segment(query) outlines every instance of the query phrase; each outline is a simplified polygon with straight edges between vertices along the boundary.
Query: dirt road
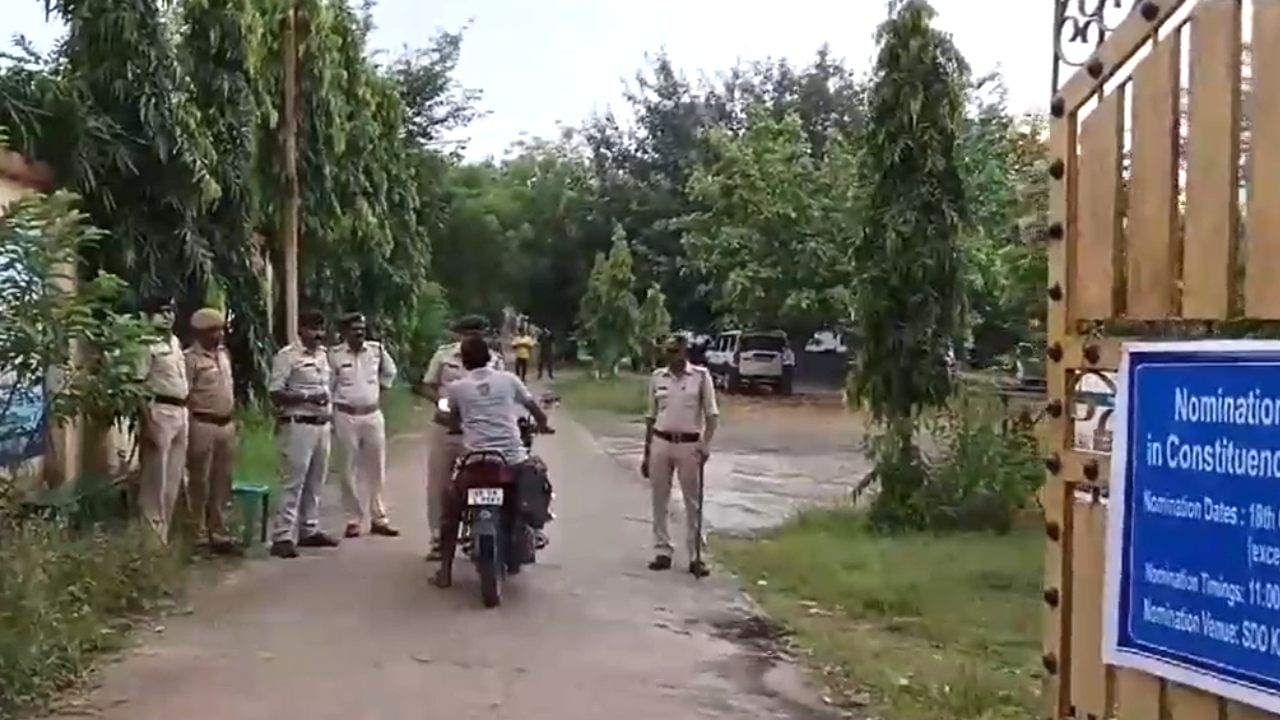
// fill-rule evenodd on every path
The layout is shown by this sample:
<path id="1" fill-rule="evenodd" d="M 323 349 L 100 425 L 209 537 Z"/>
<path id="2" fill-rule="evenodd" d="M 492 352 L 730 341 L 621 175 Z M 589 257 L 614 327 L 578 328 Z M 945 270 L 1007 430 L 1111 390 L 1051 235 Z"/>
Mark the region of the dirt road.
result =
<path id="1" fill-rule="evenodd" d="M 827 716 L 793 664 L 779 657 L 729 579 L 717 576 L 697 584 L 685 573 L 652 574 L 643 567 L 649 555 L 647 495 L 641 482 L 597 449 L 586 431 L 558 412 L 559 435 L 538 440 L 557 485 L 557 521 L 551 529 L 553 544 L 538 564 L 509 584 L 502 609 L 481 610 L 473 569 L 460 562 L 455 587 L 447 592 L 430 587 L 424 550 L 424 438 L 411 434 L 393 440 L 390 473 L 394 517 L 407 533 L 401 539 L 359 539 L 332 551 L 309 551 L 296 561 L 249 561 L 211 587 L 195 592 L 193 614 L 164 621 L 163 632 L 146 633 L 138 647 L 104 670 L 101 687 L 64 709 L 60 718 L 100 717 L 109 720 L 281 720 L 421 720 L 428 717 L 540 720 L 680 720 L 686 718 L 819 718 Z"/>

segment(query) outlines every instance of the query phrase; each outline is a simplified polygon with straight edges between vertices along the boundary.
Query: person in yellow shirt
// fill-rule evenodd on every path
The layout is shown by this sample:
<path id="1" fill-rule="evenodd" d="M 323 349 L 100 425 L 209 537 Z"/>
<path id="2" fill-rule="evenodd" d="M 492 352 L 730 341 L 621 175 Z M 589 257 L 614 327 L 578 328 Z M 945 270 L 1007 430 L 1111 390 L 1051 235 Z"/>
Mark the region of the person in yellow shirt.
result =
<path id="1" fill-rule="evenodd" d="M 512 345 L 514 351 L 516 362 L 516 373 L 522 382 L 527 382 L 527 378 L 528 368 L 536 342 L 529 333 L 527 328 L 523 328 L 518 336 L 513 340 Z"/>

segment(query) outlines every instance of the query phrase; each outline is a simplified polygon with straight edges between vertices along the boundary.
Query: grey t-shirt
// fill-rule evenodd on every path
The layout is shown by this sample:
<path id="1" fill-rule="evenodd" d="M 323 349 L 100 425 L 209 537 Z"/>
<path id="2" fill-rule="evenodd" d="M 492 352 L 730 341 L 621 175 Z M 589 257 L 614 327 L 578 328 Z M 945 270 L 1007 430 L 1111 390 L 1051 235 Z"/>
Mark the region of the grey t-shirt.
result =
<path id="1" fill-rule="evenodd" d="M 447 386 L 445 391 L 451 407 L 456 408 L 462 418 L 463 442 L 469 452 L 490 451 L 501 453 L 508 463 L 517 464 L 527 460 L 527 452 L 522 443 L 517 422 L 524 404 L 531 401 L 532 397 L 525 385 L 512 373 L 486 367 L 470 371 L 467 375 Z"/>

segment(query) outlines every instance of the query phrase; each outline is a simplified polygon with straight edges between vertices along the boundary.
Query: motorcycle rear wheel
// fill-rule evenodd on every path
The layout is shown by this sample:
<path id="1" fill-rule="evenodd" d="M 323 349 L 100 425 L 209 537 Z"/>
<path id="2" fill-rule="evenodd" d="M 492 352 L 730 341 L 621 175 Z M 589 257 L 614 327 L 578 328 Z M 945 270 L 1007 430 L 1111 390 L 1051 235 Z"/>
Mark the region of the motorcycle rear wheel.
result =
<path id="1" fill-rule="evenodd" d="M 477 540 L 475 547 L 477 568 L 480 578 L 480 583 L 482 602 L 486 608 L 493 608 L 499 606 L 501 602 L 501 576 L 500 559 L 497 547 L 496 538 L 490 535 L 481 535 Z"/>

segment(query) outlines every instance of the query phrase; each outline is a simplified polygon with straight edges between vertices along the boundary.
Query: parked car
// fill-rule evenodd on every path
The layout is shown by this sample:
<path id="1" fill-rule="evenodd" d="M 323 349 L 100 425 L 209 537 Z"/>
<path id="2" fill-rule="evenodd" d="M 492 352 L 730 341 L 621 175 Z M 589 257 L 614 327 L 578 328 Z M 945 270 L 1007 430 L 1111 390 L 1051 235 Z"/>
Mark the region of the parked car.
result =
<path id="1" fill-rule="evenodd" d="M 805 353 L 819 354 L 828 353 L 845 354 L 848 350 L 844 333 L 830 330 L 823 330 L 815 333 L 806 344 L 804 349 Z"/>
<path id="2" fill-rule="evenodd" d="M 716 337 L 707 350 L 707 364 L 718 386 L 730 391 L 736 391 L 746 387 L 766 386 L 782 394 L 790 395 L 792 373 L 785 366 L 788 353 L 788 339 L 785 331 L 733 331 L 722 333 Z"/>
<path id="3" fill-rule="evenodd" d="M 1044 391 L 1047 387 L 1047 380 L 1045 362 L 1044 358 L 1046 350 L 1044 343 L 1040 342 L 1026 342 L 1018 345 L 1015 360 L 1015 377 L 1018 387 L 1024 390 L 1035 391 Z"/>

